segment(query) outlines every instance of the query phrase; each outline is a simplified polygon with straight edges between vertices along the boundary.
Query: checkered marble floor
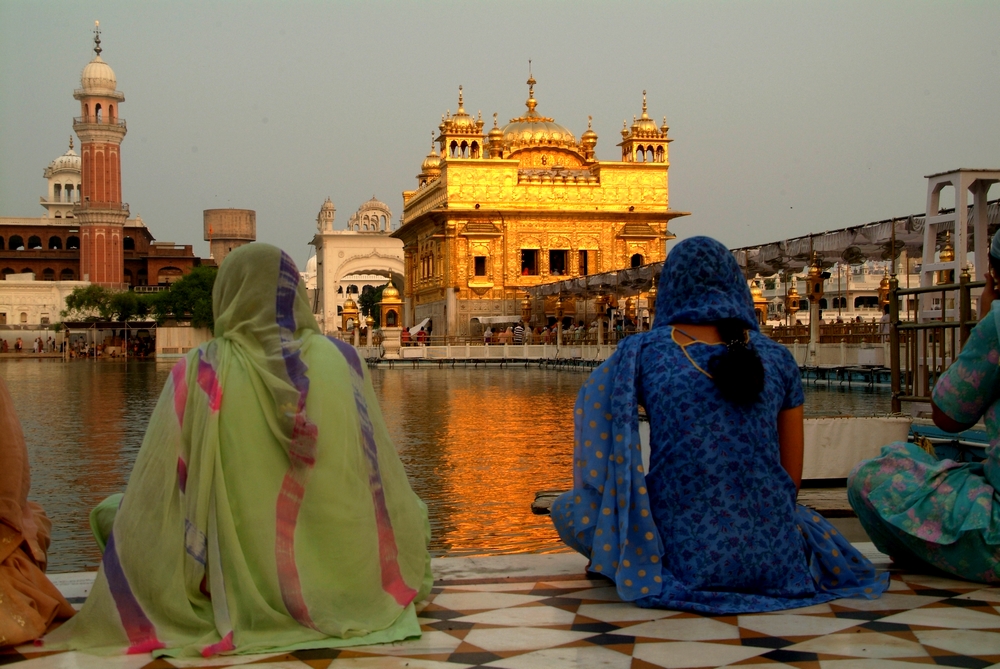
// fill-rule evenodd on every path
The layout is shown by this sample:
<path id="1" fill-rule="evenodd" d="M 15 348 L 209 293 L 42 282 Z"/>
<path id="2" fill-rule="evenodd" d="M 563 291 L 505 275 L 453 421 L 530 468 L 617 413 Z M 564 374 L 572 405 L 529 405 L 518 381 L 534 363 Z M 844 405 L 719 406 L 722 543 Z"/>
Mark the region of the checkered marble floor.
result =
<path id="1" fill-rule="evenodd" d="M 149 656 L 99 658 L 80 653 L 45 654 L 44 647 L 25 646 L 0 652 L 0 664 L 15 664 L 20 669 L 157 669 L 264 664 L 269 669 L 345 668 L 454 669 L 475 666 L 521 669 L 572 667 L 628 668 L 749 666 L 836 669 L 909 667 L 919 665 L 1000 669 L 1000 589 L 940 577 L 893 572 L 890 590 L 877 600 L 842 600 L 802 609 L 755 615 L 705 616 L 670 611 L 641 609 L 619 601 L 609 582 L 585 578 L 583 559 L 573 554 L 440 559 L 433 561 L 437 581 L 431 597 L 419 607 L 423 638 L 391 645 L 198 660 L 154 660 Z M 76 605 L 83 602 L 93 574 L 56 575 L 53 580 Z M 856 544 L 883 568 L 888 561 L 869 544 Z"/>

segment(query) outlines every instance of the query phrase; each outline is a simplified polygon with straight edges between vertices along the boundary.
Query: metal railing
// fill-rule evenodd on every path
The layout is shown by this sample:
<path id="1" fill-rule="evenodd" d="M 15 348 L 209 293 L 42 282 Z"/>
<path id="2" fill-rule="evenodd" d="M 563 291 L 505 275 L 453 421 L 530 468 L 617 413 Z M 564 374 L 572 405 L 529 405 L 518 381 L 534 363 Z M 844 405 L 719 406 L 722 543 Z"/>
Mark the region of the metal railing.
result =
<path id="1" fill-rule="evenodd" d="M 74 124 L 87 125 L 107 126 L 121 128 L 127 130 L 126 120 L 118 118 L 110 119 L 104 116 L 100 117 L 91 115 L 89 116 L 73 117 Z"/>
<path id="2" fill-rule="evenodd" d="M 838 343 L 845 342 L 849 344 L 878 343 L 883 342 L 883 334 L 880 330 L 881 324 L 877 322 L 849 322 L 845 323 L 820 323 L 819 343 Z M 809 325 L 793 325 L 785 326 L 779 325 L 771 328 L 767 333 L 770 338 L 780 343 L 791 344 L 797 342 L 804 343 L 810 340 Z"/>
<path id="3" fill-rule="evenodd" d="M 123 203 L 99 202 L 93 202 L 89 200 L 85 200 L 75 203 L 74 210 L 97 210 L 120 211 L 127 213 L 129 213 L 129 203 Z"/>
<path id="4" fill-rule="evenodd" d="M 890 343 L 892 402 L 892 412 L 900 412 L 902 402 L 930 402 L 934 383 L 957 356 L 977 322 L 972 310 L 973 290 L 984 287 L 986 282 L 973 282 L 968 273 L 963 272 L 958 283 L 943 284 L 930 287 L 901 289 L 895 276 L 890 281 Z M 901 297 L 914 296 L 907 304 L 905 318 L 900 312 Z M 935 296 L 940 300 L 937 306 L 932 303 Z"/>

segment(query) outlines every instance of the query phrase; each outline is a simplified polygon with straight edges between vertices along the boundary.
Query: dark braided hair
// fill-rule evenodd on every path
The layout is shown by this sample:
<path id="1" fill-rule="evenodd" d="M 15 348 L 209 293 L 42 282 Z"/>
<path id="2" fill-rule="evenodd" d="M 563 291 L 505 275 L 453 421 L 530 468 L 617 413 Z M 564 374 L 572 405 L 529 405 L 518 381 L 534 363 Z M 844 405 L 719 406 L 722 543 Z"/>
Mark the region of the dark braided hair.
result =
<path id="1" fill-rule="evenodd" d="M 758 402 L 764 387 L 764 368 L 758 353 L 749 345 L 748 328 L 740 319 L 724 319 L 715 323 L 726 350 L 723 354 L 713 358 L 709 366 L 709 371 L 716 385 L 724 399 L 737 405 L 748 406 Z"/>

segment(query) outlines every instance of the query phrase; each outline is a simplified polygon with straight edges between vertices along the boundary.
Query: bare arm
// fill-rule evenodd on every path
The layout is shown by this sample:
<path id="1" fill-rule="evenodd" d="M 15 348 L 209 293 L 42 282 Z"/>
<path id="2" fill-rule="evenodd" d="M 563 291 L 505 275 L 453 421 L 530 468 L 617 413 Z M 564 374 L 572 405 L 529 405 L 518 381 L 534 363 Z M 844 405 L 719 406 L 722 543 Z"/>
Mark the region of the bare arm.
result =
<path id="1" fill-rule="evenodd" d="M 778 416 L 778 434 L 781 464 L 795 484 L 797 490 L 801 487 L 803 463 L 804 439 L 804 411 L 802 405 L 794 408 L 781 411 Z"/>

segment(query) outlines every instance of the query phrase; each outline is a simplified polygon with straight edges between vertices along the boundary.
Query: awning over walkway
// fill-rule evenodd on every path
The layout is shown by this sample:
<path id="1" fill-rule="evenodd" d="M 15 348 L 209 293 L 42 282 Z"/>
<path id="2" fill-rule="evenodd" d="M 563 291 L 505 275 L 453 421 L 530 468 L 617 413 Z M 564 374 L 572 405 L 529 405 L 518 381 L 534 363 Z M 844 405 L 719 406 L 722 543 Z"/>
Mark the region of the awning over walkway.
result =
<path id="1" fill-rule="evenodd" d="M 127 321 L 123 322 L 113 321 L 84 321 L 82 322 L 63 322 L 62 325 L 67 330 L 150 330 L 154 329 L 158 326 L 155 321 Z"/>
<path id="2" fill-rule="evenodd" d="M 783 271 L 802 272 L 808 264 L 811 250 L 818 253 L 825 268 L 839 262 L 850 264 L 889 260 L 894 228 L 897 258 L 904 248 L 910 256 L 921 257 L 925 216 L 920 214 L 803 236 L 766 244 L 735 249 L 732 253 L 747 276 L 751 278 L 758 273 L 765 277 Z M 601 292 L 620 295 L 634 294 L 648 290 L 662 270 L 663 262 L 584 277 L 578 277 L 526 288 L 526 292 L 533 298 L 557 295 L 592 296 Z M 988 232 L 992 235 L 1000 226 L 1000 199 L 988 202 L 987 213 Z M 970 206 L 968 216 L 971 241 L 974 207 Z M 953 227 L 944 225 L 945 231 Z"/>
<path id="3" fill-rule="evenodd" d="M 750 278 L 758 273 L 767 276 L 784 271 L 801 272 L 808 263 L 812 250 L 819 254 L 825 268 L 842 261 L 847 264 L 859 264 L 869 260 L 882 261 L 899 256 L 904 248 L 910 256 L 920 256 L 922 252 L 925 216 L 920 214 L 837 230 L 824 232 L 756 246 L 751 246 L 733 250 L 738 263 Z M 987 224 L 990 235 L 1000 226 L 1000 200 L 994 200 L 987 205 Z M 968 212 L 969 239 L 972 239 L 974 207 L 970 206 Z M 940 232 L 953 231 L 953 226 L 945 224 Z M 895 239 L 895 253 L 890 253 L 894 233 Z"/>

